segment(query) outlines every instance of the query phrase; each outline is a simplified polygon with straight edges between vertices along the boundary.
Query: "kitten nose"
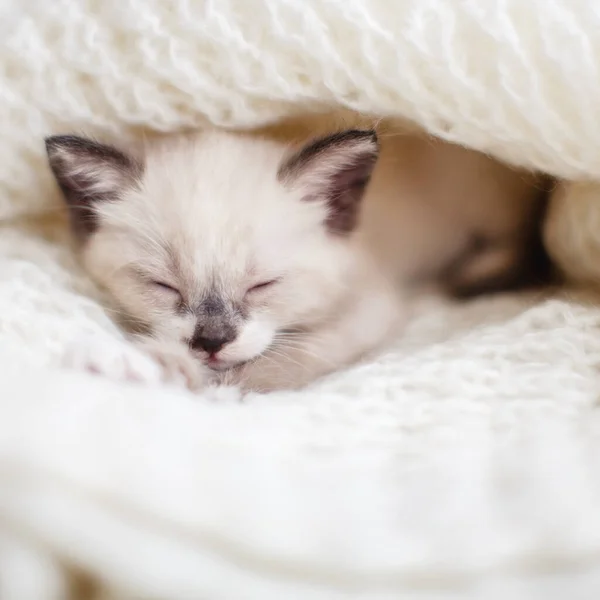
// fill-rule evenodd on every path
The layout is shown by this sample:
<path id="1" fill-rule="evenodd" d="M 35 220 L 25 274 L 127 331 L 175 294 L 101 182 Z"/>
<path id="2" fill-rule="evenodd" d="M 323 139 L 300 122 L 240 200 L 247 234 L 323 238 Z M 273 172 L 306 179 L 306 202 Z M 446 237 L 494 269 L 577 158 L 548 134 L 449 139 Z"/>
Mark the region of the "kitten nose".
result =
<path id="1" fill-rule="evenodd" d="M 199 336 L 192 339 L 192 348 L 204 350 L 210 354 L 214 354 L 220 351 L 224 345 L 231 341 L 233 338 L 225 337 L 211 338 L 207 337 Z"/>

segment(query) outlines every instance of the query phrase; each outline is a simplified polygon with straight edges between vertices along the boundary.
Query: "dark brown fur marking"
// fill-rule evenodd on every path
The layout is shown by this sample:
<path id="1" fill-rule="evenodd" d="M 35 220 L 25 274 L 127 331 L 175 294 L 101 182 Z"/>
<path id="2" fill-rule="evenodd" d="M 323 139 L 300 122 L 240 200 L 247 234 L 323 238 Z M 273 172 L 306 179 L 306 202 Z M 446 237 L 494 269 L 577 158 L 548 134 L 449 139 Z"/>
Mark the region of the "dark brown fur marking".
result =
<path id="1" fill-rule="evenodd" d="M 514 244 L 520 247 L 516 260 L 501 273 L 482 278 L 477 281 L 461 282 L 460 278 L 461 270 L 473 256 L 491 247 L 494 241 L 478 235 L 474 234 L 465 251 L 451 261 L 439 275 L 451 295 L 458 299 L 469 299 L 480 295 L 513 290 L 537 288 L 557 283 L 559 278 L 543 243 L 542 229 L 549 203 L 549 198 L 554 182 L 549 177 L 540 190 L 536 208 L 525 228 L 522 239 L 515 239 Z"/>
<path id="2" fill-rule="evenodd" d="M 74 233 L 80 239 L 84 239 L 96 231 L 98 224 L 94 207 L 94 203 L 117 199 L 117 193 L 92 193 L 95 180 L 93 176 L 95 167 L 104 165 L 123 174 L 125 181 L 129 180 L 132 182 L 141 175 L 142 167 L 138 162 L 113 146 L 100 143 L 90 139 L 72 135 L 59 135 L 46 138 L 45 143 L 50 167 L 62 192 L 70 213 L 70 219 Z M 74 164 L 78 162 L 84 167 L 88 166 L 87 173 L 85 168 L 79 169 L 75 175 L 71 172 L 64 158 L 67 154 Z"/>
<path id="3" fill-rule="evenodd" d="M 317 167 L 323 161 L 339 159 L 339 167 L 323 180 L 322 189 L 315 195 L 307 195 L 305 200 L 325 199 L 329 209 L 326 225 L 333 234 L 346 234 L 354 230 L 357 224 L 359 206 L 369 181 L 378 156 L 379 146 L 377 135 L 374 130 L 348 130 L 314 140 L 305 146 L 285 162 L 278 171 L 278 179 L 284 183 L 293 182 L 312 169 Z M 370 144 L 362 153 L 352 154 L 353 146 L 366 143 Z"/>

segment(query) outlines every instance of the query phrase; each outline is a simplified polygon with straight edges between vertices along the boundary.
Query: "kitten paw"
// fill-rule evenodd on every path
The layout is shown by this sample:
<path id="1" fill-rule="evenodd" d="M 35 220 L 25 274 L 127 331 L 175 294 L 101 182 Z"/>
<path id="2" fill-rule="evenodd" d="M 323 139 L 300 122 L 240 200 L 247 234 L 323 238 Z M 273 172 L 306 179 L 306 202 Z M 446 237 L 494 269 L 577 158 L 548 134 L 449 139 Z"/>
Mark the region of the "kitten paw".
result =
<path id="1" fill-rule="evenodd" d="M 143 339 L 135 342 L 135 346 L 144 353 L 152 358 L 161 367 L 162 381 L 182 384 L 192 391 L 197 391 L 209 384 L 208 369 L 197 359 L 191 354 L 187 347 L 182 344 L 167 343 L 152 339 Z"/>
<path id="2" fill-rule="evenodd" d="M 159 384 L 162 380 L 161 366 L 149 356 L 125 342 L 102 336 L 87 336 L 76 340 L 70 344 L 63 356 L 61 362 L 62 367 L 95 374 L 117 381 L 126 381 L 150 384 Z"/>
<path id="3" fill-rule="evenodd" d="M 125 342 L 117 342 L 113 339 L 94 336 L 79 340 L 71 345 L 63 357 L 62 366 L 103 376 L 113 380 L 141 383 L 149 385 L 174 384 L 182 386 L 197 392 L 208 383 L 205 367 L 192 357 L 185 346 L 164 344 L 154 340 L 136 340 L 132 345 Z"/>

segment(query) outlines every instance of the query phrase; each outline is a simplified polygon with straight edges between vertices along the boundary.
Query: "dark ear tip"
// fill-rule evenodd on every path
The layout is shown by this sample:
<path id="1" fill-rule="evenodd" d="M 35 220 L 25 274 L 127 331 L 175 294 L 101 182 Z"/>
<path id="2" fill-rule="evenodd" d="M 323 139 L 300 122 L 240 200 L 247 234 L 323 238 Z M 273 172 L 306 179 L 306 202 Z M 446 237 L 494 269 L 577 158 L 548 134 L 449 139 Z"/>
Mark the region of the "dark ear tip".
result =
<path id="1" fill-rule="evenodd" d="M 379 144 L 379 140 L 378 135 L 376 130 L 372 129 L 370 130 L 365 130 L 364 132 L 366 137 L 370 138 L 370 140 L 374 143 Z"/>
<path id="2" fill-rule="evenodd" d="M 45 147 L 47 152 L 49 155 L 58 149 L 71 146 L 81 140 L 75 136 L 69 135 L 52 135 L 44 138 Z"/>
<path id="3" fill-rule="evenodd" d="M 86 140 L 83 137 L 71 134 L 56 134 L 45 137 L 45 142 L 58 143 L 79 143 Z"/>
<path id="4" fill-rule="evenodd" d="M 369 130 L 368 133 L 370 140 L 376 147 L 377 151 L 379 151 L 380 147 L 380 142 L 379 137 L 376 131 L 377 130 Z"/>
<path id="5" fill-rule="evenodd" d="M 44 142 L 46 150 L 49 153 L 62 144 L 60 140 L 63 136 L 55 135 L 52 136 L 48 136 L 44 138 Z"/>
<path id="6" fill-rule="evenodd" d="M 371 146 L 370 150 L 374 156 L 378 156 L 381 148 L 379 137 L 375 129 L 357 129 L 351 130 L 341 135 L 348 141 L 352 140 L 355 142 L 365 143 Z"/>
<path id="7" fill-rule="evenodd" d="M 353 129 L 345 132 L 346 133 L 342 132 L 340 137 L 348 139 L 351 139 L 369 141 L 378 146 L 379 146 L 379 140 L 377 132 L 375 129 Z"/>
<path id="8" fill-rule="evenodd" d="M 93 140 L 72 134 L 60 134 L 58 135 L 53 135 L 45 137 L 44 140 L 47 153 L 50 154 L 59 149 L 81 150 L 95 144 Z"/>

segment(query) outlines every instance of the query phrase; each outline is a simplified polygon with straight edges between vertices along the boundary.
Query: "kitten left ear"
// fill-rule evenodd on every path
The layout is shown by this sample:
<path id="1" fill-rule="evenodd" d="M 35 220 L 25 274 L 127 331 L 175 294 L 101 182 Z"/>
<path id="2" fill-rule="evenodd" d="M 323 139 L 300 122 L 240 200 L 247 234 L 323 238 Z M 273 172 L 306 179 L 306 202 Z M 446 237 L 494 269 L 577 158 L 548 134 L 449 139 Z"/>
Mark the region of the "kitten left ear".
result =
<path id="1" fill-rule="evenodd" d="M 314 140 L 286 159 L 279 169 L 278 177 L 284 184 L 302 189 L 305 200 L 314 200 L 323 201 L 329 209 L 326 225 L 331 232 L 339 234 L 347 234 L 356 227 L 359 207 L 379 154 L 379 143 L 375 130 L 348 130 Z"/>
<path id="2" fill-rule="evenodd" d="M 87 138 L 71 135 L 59 135 L 46 138 L 45 143 L 50 167 L 63 193 L 66 204 L 70 210 L 71 218 L 75 231 L 81 235 L 90 235 L 97 228 L 96 207 L 100 202 L 117 200 L 125 189 L 133 184 L 141 172 L 141 167 L 134 159 L 115 147 Z"/>

